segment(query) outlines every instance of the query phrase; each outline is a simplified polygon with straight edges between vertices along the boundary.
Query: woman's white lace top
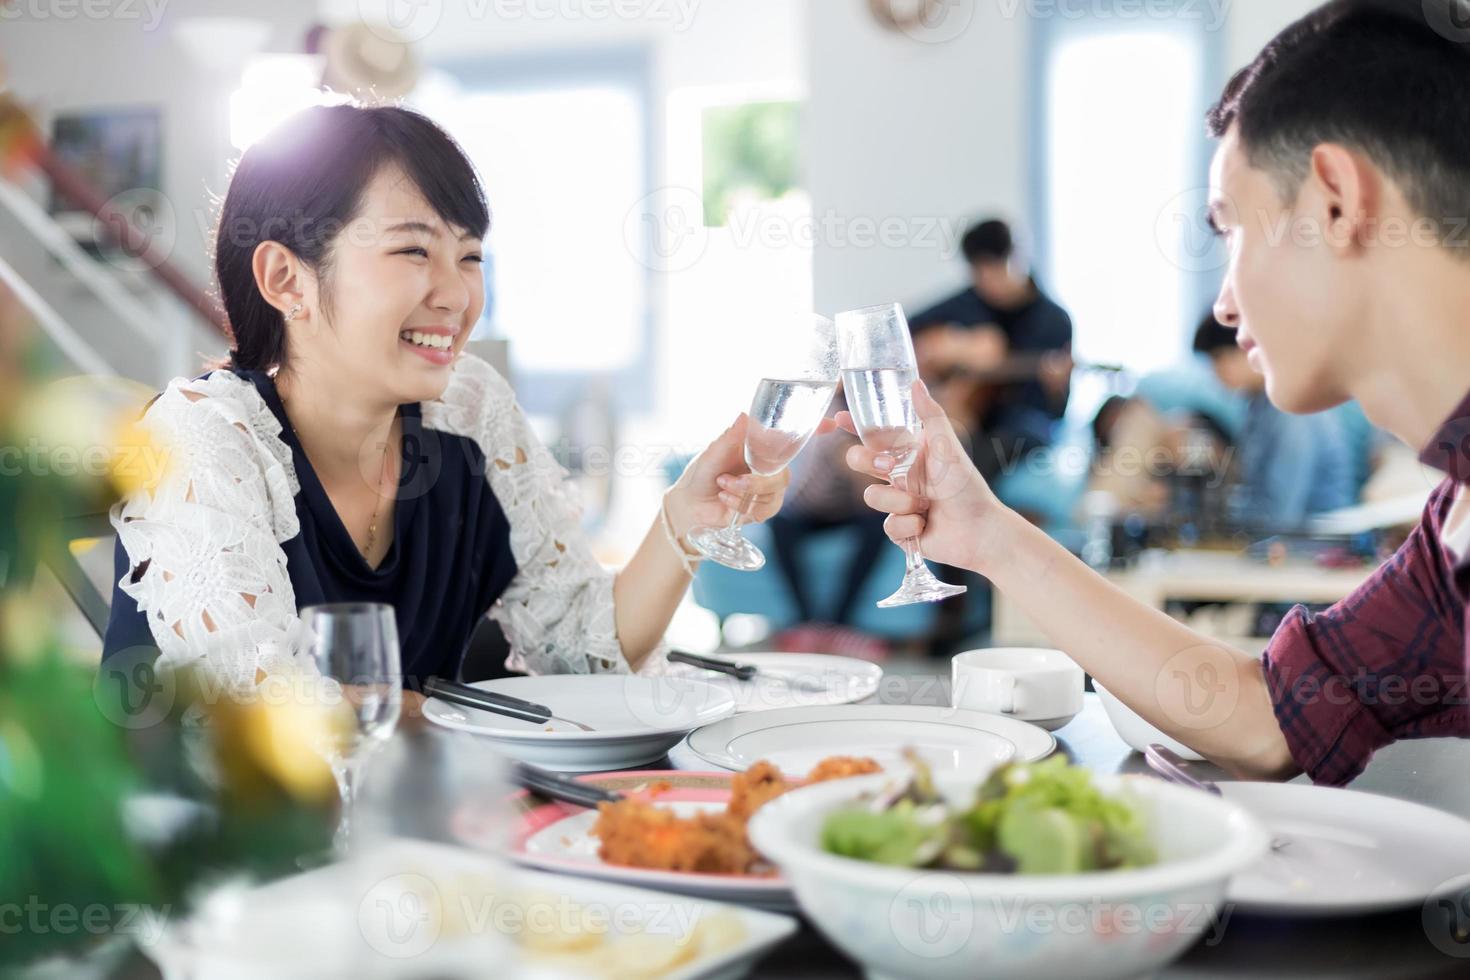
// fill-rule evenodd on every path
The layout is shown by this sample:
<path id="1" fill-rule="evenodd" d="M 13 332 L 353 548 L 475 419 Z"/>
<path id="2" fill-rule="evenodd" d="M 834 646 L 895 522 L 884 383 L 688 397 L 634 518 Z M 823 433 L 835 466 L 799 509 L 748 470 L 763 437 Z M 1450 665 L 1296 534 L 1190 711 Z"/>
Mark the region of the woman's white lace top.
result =
<path id="1" fill-rule="evenodd" d="M 202 380 L 175 379 L 144 414 L 143 425 L 156 446 L 168 453 L 166 476 L 151 492 L 141 492 L 114 507 L 110 517 L 133 570 L 118 583 L 145 616 L 164 663 L 178 665 L 204 657 L 212 671 L 241 684 L 289 668 L 304 645 L 304 635 L 282 545 L 300 533 L 295 498 L 299 488 L 290 447 L 283 441 L 280 423 L 251 381 L 220 369 Z M 485 455 L 487 480 L 508 521 L 516 574 L 488 614 L 501 625 L 511 649 L 508 667 L 531 673 L 625 672 L 627 668 L 616 633 L 611 574 L 592 556 L 566 474 L 533 433 L 507 382 L 486 362 L 465 354 L 457 361 L 442 399 L 421 404 L 423 428 L 470 438 Z"/>

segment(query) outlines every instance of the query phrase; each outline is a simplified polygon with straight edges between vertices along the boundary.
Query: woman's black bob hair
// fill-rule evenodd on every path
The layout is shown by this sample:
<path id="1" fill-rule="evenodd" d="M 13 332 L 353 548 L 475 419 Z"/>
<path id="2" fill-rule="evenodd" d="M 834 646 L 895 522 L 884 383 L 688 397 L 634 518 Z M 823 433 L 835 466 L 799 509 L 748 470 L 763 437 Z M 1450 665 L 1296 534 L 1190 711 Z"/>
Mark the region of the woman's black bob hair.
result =
<path id="1" fill-rule="evenodd" d="M 402 107 L 345 104 L 309 108 L 291 117 L 245 151 L 236 166 L 220 211 L 214 258 L 218 286 L 232 335 L 231 369 L 269 371 L 285 364 L 287 348 L 284 316 L 259 293 L 252 269 L 253 254 L 261 242 L 275 240 L 293 252 L 324 284 L 329 278 L 333 241 L 360 213 L 363 192 L 381 168 L 391 165 L 401 168 L 446 225 L 484 238 L 490 227 L 490 213 L 479 177 L 461 147 L 435 123 L 419 113 Z M 322 289 L 322 303 L 327 304 L 328 290 Z"/>

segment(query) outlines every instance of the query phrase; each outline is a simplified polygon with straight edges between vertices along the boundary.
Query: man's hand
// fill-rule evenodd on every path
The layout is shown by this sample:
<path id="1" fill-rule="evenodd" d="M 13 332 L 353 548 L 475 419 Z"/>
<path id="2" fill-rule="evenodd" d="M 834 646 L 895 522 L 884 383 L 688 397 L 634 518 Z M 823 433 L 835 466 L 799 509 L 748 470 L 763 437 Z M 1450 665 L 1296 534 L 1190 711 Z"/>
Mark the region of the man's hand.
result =
<path id="1" fill-rule="evenodd" d="M 964 338 L 962 329 L 953 323 L 929 328 L 918 333 L 914 340 L 915 355 L 921 377 L 928 379 L 937 379 L 953 370 L 962 355 Z"/>
<path id="2" fill-rule="evenodd" d="M 873 485 L 865 491 L 864 500 L 874 509 L 891 515 L 884 524 L 887 535 L 897 543 L 919 537 L 925 556 L 942 563 L 979 571 L 991 553 L 986 544 L 992 528 L 1006 511 L 970 459 L 942 408 L 932 397 L 923 382 L 916 382 L 913 393 L 914 407 L 923 425 L 918 457 L 910 471 L 895 481 L 900 485 Z M 854 471 L 888 481 L 892 476 L 895 459 L 861 445 L 848 449 L 847 462 Z M 839 413 L 838 423 L 856 435 L 856 429 L 849 413 Z"/>
<path id="3" fill-rule="evenodd" d="M 1072 376 L 1075 364 L 1069 349 L 1050 351 L 1042 355 L 1038 371 L 1038 381 L 1045 394 L 1055 404 L 1061 404 L 1070 391 Z"/>

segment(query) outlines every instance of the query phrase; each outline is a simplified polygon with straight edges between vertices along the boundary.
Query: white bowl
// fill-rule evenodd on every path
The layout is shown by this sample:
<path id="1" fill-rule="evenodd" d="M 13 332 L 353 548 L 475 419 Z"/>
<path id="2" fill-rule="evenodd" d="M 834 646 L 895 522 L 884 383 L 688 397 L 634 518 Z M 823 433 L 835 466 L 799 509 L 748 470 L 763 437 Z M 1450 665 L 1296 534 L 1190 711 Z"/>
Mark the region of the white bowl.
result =
<path id="1" fill-rule="evenodd" d="M 1160 862 L 1148 868 L 1071 875 L 1031 876 L 925 871 L 880 865 L 826 853 L 819 842 L 825 816 L 888 784 L 891 777 L 873 776 L 824 783 L 790 792 L 759 809 L 748 829 L 754 846 L 781 868 L 803 911 L 826 937 L 866 968 L 869 977 L 957 980 L 1053 977 L 1118 978 L 1145 975 L 1176 958 L 1212 929 L 1215 913 L 1223 907 L 1228 878 L 1261 859 L 1270 847 L 1267 831 L 1244 809 L 1222 798 L 1142 776 L 1095 777 L 1101 790 L 1111 793 L 1126 787 L 1147 817 Z M 936 780 L 945 797 L 962 805 L 972 799 L 979 778 L 975 775 L 943 774 Z"/>
<path id="2" fill-rule="evenodd" d="M 1119 735 L 1130 747 L 1141 753 L 1151 744 L 1160 744 L 1170 749 L 1186 760 L 1202 761 L 1204 757 L 1167 735 L 1144 719 L 1108 691 L 1094 678 L 1094 687 L 1102 702 L 1108 718 Z"/>
<path id="3" fill-rule="evenodd" d="M 549 675 L 478 682 L 471 686 L 544 705 L 562 718 L 591 726 L 595 731 L 585 732 L 558 721 L 535 723 L 453 704 L 432 697 L 426 700 L 424 713 L 433 723 L 487 737 L 504 756 L 561 771 L 582 772 L 629 768 L 655 762 L 693 730 L 733 715 L 736 705 L 728 691 L 702 680 L 682 676 L 598 675 Z"/>

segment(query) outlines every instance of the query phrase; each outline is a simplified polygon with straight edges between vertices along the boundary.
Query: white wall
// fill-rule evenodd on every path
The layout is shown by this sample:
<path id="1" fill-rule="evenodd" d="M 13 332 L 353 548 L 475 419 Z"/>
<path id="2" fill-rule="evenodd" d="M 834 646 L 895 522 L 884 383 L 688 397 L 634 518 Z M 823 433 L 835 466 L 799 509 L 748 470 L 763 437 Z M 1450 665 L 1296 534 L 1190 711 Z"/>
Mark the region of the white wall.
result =
<path id="1" fill-rule="evenodd" d="M 974 20 L 959 38 L 943 43 L 924 43 L 884 29 L 872 19 L 866 3 L 818 1 L 808 4 L 808 99 L 804 134 L 807 174 L 816 216 L 834 216 L 835 233 L 819 238 L 813 261 L 817 309 L 827 312 L 893 300 L 917 303 L 951 285 L 963 271 L 926 230 L 936 220 L 955 225 L 994 212 L 1018 220 L 1024 217 L 1027 181 L 1025 158 L 1026 69 L 1029 26 L 1024 17 L 1005 18 L 998 3 L 976 3 Z M 903 223 L 906 245 L 865 245 L 855 234 L 865 221 Z"/>
<path id="2" fill-rule="evenodd" d="M 1234 0 L 1227 23 L 1226 38 L 1227 60 L 1232 71 L 1250 63 L 1265 44 L 1283 28 L 1322 4 L 1322 0 Z"/>

